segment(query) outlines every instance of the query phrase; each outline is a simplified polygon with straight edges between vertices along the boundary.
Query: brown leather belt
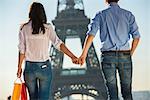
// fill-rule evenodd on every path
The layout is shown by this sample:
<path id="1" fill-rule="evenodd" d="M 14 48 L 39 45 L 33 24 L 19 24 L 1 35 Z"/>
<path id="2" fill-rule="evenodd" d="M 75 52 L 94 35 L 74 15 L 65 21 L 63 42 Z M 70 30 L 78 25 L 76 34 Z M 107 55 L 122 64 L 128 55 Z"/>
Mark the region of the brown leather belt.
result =
<path id="1" fill-rule="evenodd" d="M 109 51 L 102 51 L 102 53 L 118 53 L 116 52 L 121 53 L 130 53 L 130 50 L 122 50 L 116 51 L 113 50 Z"/>

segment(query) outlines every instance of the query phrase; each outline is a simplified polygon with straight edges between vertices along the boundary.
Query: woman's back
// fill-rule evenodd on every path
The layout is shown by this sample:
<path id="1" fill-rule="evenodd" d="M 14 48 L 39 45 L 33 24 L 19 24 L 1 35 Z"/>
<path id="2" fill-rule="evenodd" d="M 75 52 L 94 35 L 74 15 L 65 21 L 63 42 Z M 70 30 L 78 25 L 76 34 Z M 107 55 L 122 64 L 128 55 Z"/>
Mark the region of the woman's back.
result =
<path id="1" fill-rule="evenodd" d="M 32 27 L 32 23 L 31 21 L 29 22 L 28 23 L 23 25 L 20 31 L 19 36 L 20 40 L 19 47 L 21 51 L 25 52 L 26 61 L 33 61 L 37 62 L 35 61 L 41 62 L 45 61 L 50 58 L 49 57 L 48 51 L 50 46 L 51 46 L 51 40 L 53 43 L 53 39 L 55 43 L 55 38 L 58 38 L 54 35 L 56 35 L 53 30 L 51 25 L 49 24 L 44 24 L 45 29 L 45 33 L 43 35 L 43 33 L 41 30 L 38 34 L 34 34 L 32 33 L 33 31 Z"/>

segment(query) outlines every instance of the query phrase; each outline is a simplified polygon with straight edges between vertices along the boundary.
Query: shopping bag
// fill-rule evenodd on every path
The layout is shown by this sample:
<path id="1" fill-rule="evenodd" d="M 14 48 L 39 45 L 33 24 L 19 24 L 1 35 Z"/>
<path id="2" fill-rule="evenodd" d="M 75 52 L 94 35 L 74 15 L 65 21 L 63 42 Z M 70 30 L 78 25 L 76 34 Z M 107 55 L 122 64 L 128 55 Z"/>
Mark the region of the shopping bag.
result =
<path id="1" fill-rule="evenodd" d="M 25 83 L 22 83 L 21 96 L 21 100 L 27 100 L 27 91 Z"/>
<path id="2" fill-rule="evenodd" d="M 17 78 L 14 84 L 13 92 L 12 96 L 12 100 L 27 100 L 27 94 L 25 82 L 24 84 L 20 78 Z"/>
<path id="3" fill-rule="evenodd" d="M 19 100 L 20 98 L 22 85 L 22 82 L 20 78 L 17 78 L 15 81 L 13 90 L 12 99 L 13 100 Z"/>

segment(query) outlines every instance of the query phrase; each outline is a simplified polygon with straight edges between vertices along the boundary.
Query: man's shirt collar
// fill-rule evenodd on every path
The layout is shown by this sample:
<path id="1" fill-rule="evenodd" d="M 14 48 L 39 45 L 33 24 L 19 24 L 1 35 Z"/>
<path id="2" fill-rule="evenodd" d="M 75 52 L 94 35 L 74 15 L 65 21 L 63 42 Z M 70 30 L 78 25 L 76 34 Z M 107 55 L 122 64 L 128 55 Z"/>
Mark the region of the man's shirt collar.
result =
<path id="1" fill-rule="evenodd" d="M 118 3 L 114 2 L 112 2 L 111 1 L 110 6 L 118 6 L 119 7 Z"/>

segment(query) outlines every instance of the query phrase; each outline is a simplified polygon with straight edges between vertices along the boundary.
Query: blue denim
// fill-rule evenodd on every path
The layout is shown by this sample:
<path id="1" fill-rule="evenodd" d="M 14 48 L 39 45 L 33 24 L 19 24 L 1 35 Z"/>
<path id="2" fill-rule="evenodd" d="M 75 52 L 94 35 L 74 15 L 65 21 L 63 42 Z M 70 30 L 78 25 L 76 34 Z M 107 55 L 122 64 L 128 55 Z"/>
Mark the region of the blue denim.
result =
<path id="1" fill-rule="evenodd" d="M 132 61 L 131 57 L 130 52 L 112 51 L 105 51 L 107 52 L 102 52 L 102 69 L 105 77 L 107 89 L 108 89 L 108 95 L 110 99 L 111 100 L 119 100 L 118 95 L 117 76 L 116 78 L 117 69 L 119 74 L 120 79 L 121 89 L 122 96 L 124 99 L 125 100 L 133 100 L 132 95 Z"/>
<path id="2" fill-rule="evenodd" d="M 30 100 L 52 100 L 50 99 L 51 97 L 51 86 L 52 76 L 51 65 L 48 59 L 46 62 L 34 62 L 26 61 L 25 63 L 24 78 L 26 84 L 28 89 L 29 93 Z"/>

